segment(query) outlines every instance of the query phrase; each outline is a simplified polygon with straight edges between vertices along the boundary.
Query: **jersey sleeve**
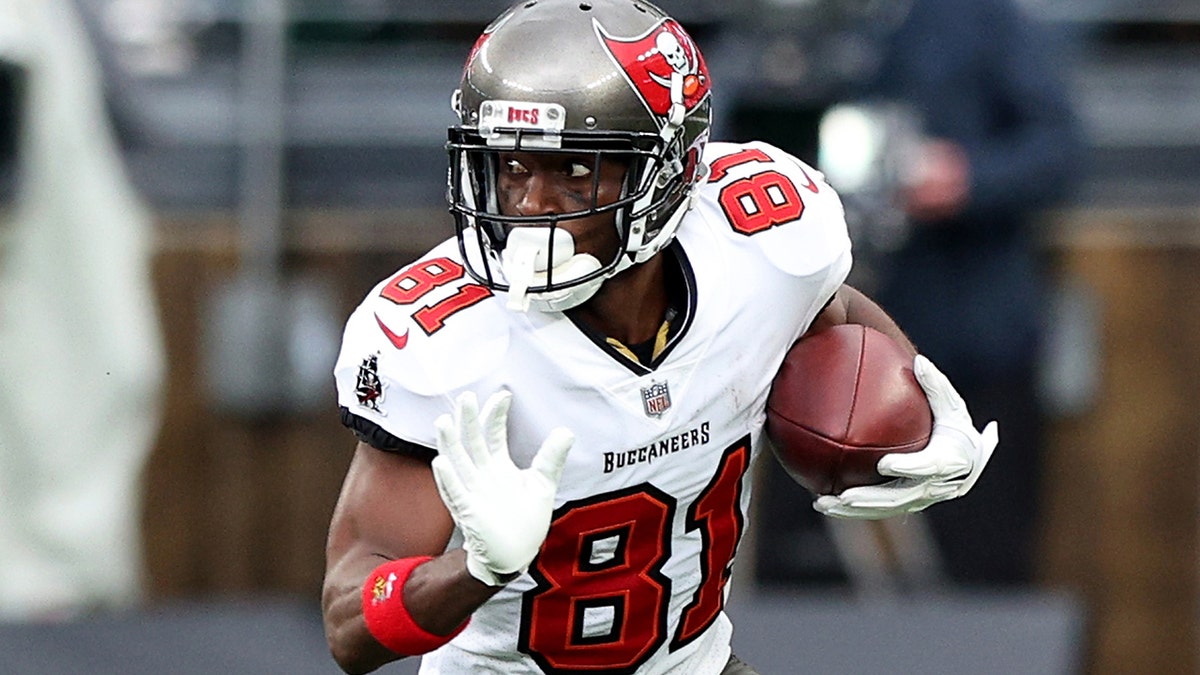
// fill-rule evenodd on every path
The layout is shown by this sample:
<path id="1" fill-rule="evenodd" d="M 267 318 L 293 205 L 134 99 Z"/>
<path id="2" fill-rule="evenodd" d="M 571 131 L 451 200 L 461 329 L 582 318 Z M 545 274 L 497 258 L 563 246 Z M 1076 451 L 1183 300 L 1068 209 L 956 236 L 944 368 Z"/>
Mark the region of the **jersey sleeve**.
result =
<path id="1" fill-rule="evenodd" d="M 507 323 L 496 319 L 494 311 L 503 311 L 489 290 L 471 281 L 456 258 L 451 240 L 377 285 L 349 317 L 345 326 L 340 352 L 334 368 L 337 398 L 344 422 L 363 440 L 381 449 L 408 452 L 411 444 L 428 448 L 436 447 L 434 419 L 450 411 L 456 394 L 478 383 L 502 363 L 507 347 Z"/>
<path id="2" fill-rule="evenodd" d="M 742 144 L 712 143 L 705 157 L 709 173 L 701 201 L 704 207 L 739 246 L 754 250 L 755 255 L 786 275 L 802 280 L 815 305 L 810 312 L 815 315 L 828 301 L 848 276 L 852 263 L 851 242 L 840 197 L 826 181 L 823 174 L 789 153 L 767 143 L 751 142 Z"/>
<path id="3" fill-rule="evenodd" d="M 339 406 L 340 422 L 351 431 L 358 440 L 380 450 L 412 457 L 430 463 L 437 453 L 436 449 L 401 439 L 392 434 L 373 422 L 361 416 L 351 412 L 346 406 Z"/>

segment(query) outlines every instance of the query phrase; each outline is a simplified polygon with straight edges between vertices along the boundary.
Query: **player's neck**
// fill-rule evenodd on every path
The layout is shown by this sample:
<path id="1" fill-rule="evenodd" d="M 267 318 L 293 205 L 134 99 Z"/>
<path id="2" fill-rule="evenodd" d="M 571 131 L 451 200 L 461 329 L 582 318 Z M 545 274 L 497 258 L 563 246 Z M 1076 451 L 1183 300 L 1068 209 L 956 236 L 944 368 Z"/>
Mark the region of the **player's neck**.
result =
<path id="1" fill-rule="evenodd" d="M 576 318 L 607 337 L 613 338 L 624 344 L 637 344 L 653 339 L 662 325 L 668 306 L 663 260 L 661 254 L 605 282 L 596 296 L 573 312 Z"/>

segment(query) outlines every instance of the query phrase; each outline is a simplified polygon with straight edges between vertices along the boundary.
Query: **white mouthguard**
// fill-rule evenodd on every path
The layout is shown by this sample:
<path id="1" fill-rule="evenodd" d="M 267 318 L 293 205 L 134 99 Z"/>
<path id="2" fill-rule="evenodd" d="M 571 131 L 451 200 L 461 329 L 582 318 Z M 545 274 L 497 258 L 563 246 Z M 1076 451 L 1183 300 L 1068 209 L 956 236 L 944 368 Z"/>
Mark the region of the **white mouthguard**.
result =
<path id="1" fill-rule="evenodd" d="M 527 311 L 533 302 L 540 311 L 562 311 L 578 305 L 590 298 L 603 282 L 603 278 L 557 291 L 528 293 L 528 288 L 533 285 L 544 286 L 551 276 L 555 283 L 570 282 L 600 269 L 601 265 L 595 257 L 587 254 L 576 255 L 573 239 L 570 233 L 560 228 L 553 229 L 553 245 L 545 227 L 518 227 L 510 231 L 501 258 L 503 273 L 509 284 L 507 308 L 514 311 Z M 554 256 L 550 261 L 551 248 Z"/>

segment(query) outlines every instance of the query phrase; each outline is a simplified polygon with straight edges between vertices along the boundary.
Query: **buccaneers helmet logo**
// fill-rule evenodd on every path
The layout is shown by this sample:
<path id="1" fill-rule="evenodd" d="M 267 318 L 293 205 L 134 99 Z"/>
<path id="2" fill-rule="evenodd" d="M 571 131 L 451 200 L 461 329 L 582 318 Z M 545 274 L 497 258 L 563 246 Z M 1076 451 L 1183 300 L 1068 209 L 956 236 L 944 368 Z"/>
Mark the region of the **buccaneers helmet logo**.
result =
<path id="1" fill-rule="evenodd" d="M 514 5 L 500 15 L 489 25 L 485 28 L 483 32 L 476 40 L 469 52 L 463 70 L 463 74 L 465 75 L 483 48 L 485 44 L 497 30 L 510 20 L 515 13 L 516 8 Z"/>
<path id="2" fill-rule="evenodd" d="M 597 21 L 595 26 L 604 45 L 625 74 L 627 79 L 652 113 L 661 117 L 667 116 L 671 106 L 671 77 L 677 72 L 682 78 L 682 91 L 685 108 L 690 111 L 705 99 L 711 89 L 708 70 L 698 49 L 690 37 L 676 21 L 667 18 L 641 36 L 630 38 L 611 37 Z"/>

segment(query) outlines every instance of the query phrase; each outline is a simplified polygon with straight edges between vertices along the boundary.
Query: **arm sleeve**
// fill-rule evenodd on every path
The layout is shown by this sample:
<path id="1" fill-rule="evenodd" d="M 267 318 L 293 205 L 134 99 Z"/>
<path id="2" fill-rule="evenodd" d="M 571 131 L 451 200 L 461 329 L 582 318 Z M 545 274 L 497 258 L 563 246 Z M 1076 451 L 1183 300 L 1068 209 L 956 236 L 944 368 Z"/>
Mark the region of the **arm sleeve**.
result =
<path id="1" fill-rule="evenodd" d="M 341 423 L 351 430 L 360 441 L 380 450 L 404 455 L 427 462 L 431 462 L 437 453 L 435 449 L 402 439 L 388 432 L 375 423 L 351 412 L 346 406 L 339 406 Z"/>

